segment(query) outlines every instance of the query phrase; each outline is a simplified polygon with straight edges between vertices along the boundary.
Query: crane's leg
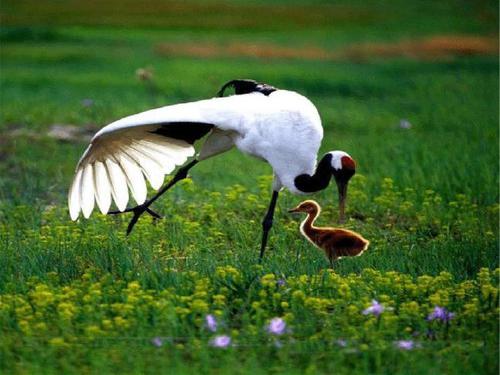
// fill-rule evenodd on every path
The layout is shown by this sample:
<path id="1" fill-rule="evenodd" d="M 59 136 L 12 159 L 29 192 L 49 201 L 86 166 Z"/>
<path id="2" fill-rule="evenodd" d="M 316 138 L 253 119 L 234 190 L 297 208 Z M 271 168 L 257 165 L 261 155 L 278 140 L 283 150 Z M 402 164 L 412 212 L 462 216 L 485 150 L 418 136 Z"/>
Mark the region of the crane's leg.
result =
<path id="1" fill-rule="evenodd" d="M 119 214 L 129 212 L 133 212 L 134 214 L 127 228 L 126 234 L 129 235 L 133 229 L 140 216 L 145 212 L 149 213 L 151 215 L 156 218 L 160 218 L 162 217 L 148 207 L 153 203 L 162 195 L 168 190 L 175 184 L 179 181 L 186 178 L 188 171 L 199 162 L 195 159 L 189 163 L 179 169 L 173 179 L 166 184 L 150 199 L 144 203 L 135 207 L 127 209 L 123 211 L 112 211 L 108 214 Z"/>
<path id="2" fill-rule="evenodd" d="M 336 268 L 333 266 L 336 266 L 338 257 L 336 256 L 332 256 L 334 257 L 329 257 L 330 267 L 330 269 L 334 270 L 332 269 Z"/>
<path id="3" fill-rule="evenodd" d="M 268 239 L 268 235 L 273 223 L 273 220 L 275 208 L 278 197 L 279 192 L 274 190 L 269 207 L 267 212 L 264 218 L 262 223 L 263 231 L 261 247 L 259 259 L 259 264 L 262 260 Z"/>

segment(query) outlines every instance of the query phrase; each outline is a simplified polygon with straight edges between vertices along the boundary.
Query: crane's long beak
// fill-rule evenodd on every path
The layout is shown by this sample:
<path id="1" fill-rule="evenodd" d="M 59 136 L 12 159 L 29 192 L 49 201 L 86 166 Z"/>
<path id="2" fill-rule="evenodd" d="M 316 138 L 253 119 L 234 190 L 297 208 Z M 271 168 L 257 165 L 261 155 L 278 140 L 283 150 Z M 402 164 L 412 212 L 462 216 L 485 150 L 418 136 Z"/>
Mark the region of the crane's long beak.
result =
<path id="1" fill-rule="evenodd" d="M 342 223 L 345 221 L 345 204 L 347 196 L 348 180 L 346 181 L 340 180 L 336 180 L 337 185 L 338 189 L 339 203 L 339 222 Z"/>

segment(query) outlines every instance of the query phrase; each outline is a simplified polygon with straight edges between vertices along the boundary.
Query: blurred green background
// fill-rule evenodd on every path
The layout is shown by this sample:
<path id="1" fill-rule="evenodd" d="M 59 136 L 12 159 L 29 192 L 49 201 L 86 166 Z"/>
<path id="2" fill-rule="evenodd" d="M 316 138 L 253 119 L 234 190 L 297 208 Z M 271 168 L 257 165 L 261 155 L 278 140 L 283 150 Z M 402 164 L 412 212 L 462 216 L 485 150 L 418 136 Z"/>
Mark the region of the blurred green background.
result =
<path id="1" fill-rule="evenodd" d="M 0 198 L 4 202 L 62 202 L 74 167 L 91 133 L 115 119 L 153 107 L 211 97 L 224 82 L 236 78 L 251 78 L 305 94 L 317 105 L 326 129 L 323 151 L 343 148 L 359 161 L 359 172 L 369 176 L 367 189 L 376 191 L 382 177 L 392 177 L 398 185 L 434 189 L 450 198 L 458 192 L 471 194 L 477 202 L 488 203 L 497 202 L 498 162 L 498 79 L 497 40 L 498 10 L 496 1 L 308 1 L 105 1 L 19 1 L 3 0 L 0 5 L 1 24 L 1 100 L 0 129 L 4 135 L 0 141 Z M 252 184 L 253 175 L 270 172 L 265 165 L 233 152 L 208 162 L 194 174 L 207 187 L 234 182 Z M 55 124 L 80 126 L 84 134 L 69 134 L 70 142 L 60 142 L 49 134 Z M 141 67 L 153 76 L 149 81 L 141 81 L 136 73 Z M 214 174 L 227 160 L 235 166 L 221 175 Z M 401 119 L 413 125 L 409 131 L 400 128 Z"/>

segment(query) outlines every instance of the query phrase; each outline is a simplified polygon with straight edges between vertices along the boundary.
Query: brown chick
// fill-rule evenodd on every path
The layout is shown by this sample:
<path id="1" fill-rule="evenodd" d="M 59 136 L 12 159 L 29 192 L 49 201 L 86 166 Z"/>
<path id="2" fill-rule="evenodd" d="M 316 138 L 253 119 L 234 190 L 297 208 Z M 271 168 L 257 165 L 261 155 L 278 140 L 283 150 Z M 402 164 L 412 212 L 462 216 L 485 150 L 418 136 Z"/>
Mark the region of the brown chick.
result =
<path id="1" fill-rule="evenodd" d="M 323 250 L 329 260 L 332 267 L 335 260 L 345 256 L 359 256 L 367 249 L 370 242 L 357 233 L 346 229 L 327 227 L 315 227 L 314 222 L 320 214 L 321 209 L 318 203 L 313 200 L 306 200 L 288 212 L 304 212 L 308 214 L 307 218 L 301 223 L 300 228 L 301 233 L 316 247 Z"/>

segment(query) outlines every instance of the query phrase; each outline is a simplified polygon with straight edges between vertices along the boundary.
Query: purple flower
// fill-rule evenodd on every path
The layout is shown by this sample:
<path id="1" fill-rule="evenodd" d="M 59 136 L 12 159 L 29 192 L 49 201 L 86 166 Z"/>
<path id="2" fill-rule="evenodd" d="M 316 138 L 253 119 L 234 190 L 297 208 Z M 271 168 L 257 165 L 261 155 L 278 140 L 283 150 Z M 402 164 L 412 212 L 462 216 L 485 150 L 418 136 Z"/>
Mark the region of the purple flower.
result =
<path id="1" fill-rule="evenodd" d="M 276 317 L 272 319 L 267 327 L 267 332 L 274 335 L 281 335 L 285 333 L 286 329 L 286 322 L 281 318 Z"/>
<path id="2" fill-rule="evenodd" d="M 335 341 L 337 345 L 343 348 L 347 347 L 347 341 L 344 339 L 339 339 Z"/>
<path id="3" fill-rule="evenodd" d="M 86 98 L 81 101 L 81 105 L 84 107 L 91 107 L 94 103 L 95 102 L 91 99 Z"/>
<path id="4" fill-rule="evenodd" d="M 275 347 L 279 349 L 281 349 L 283 347 L 283 343 L 279 340 L 275 340 L 273 344 L 274 346 Z"/>
<path id="5" fill-rule="evenodd" d="M 427 320 L 431 321 L 434 320 L 440 320 L 444 322 L 448 322 L 449 321 L 453 318 L 455 314 L 446 310 L 446 308 L 442 307 L 436 305 L 433 311 L 428 315 Z"/>
<path id="6" fill-rule="evenodd" d="M 401 119 L 399 125 L 400 128 L 403 129 L 410 129 L 412 128 L 412 124 L 407 120 L 405 119 Z"/>
<path id="7" fill-rule="evenodd" d="M 277 280 L 277 286 L 280 287 L 284 287 L 286 284 L 286 280 L 282 278 L 281 278 Z"/>
<path id="8" fill-rule="evenodd" d="M 225 335 L 220 335 L 215 337 L 210 341 L 210 345 L 213 347 L 220 348 L 227 348 L 231 343 L 231 339 L 229 336 Z"/>
<path id="9" fill-rule="evenodd" d="M 376 300 L 372 300 L 372 305 L 365 309 L 362 313 L 365 315 L 371 314 L 378 317 L 385 309 L 383 305 L 381 304 Z"/>
<path id="10" fill-rule="evenodd" d="M 151 341 L 152 344 L 157 347 L 161 347 L 163 344 L 163 340 L 159 337 L 154 337 Z"/>
<path id="11" fill-rule="evenodd" d="M 212 332 L 216 332 L 217 328 L 217 321 L 215 317 L 211 314 L 208 314 L 205 318 L 205 326 L 208 330 Z"/>
<path id="12" fill-rule="evenodd" d="M 402 350 L 411 350 L 415 348 L 416 346 L 413 340 L 400 340 L 395 342 L 396 347 Z"/>

